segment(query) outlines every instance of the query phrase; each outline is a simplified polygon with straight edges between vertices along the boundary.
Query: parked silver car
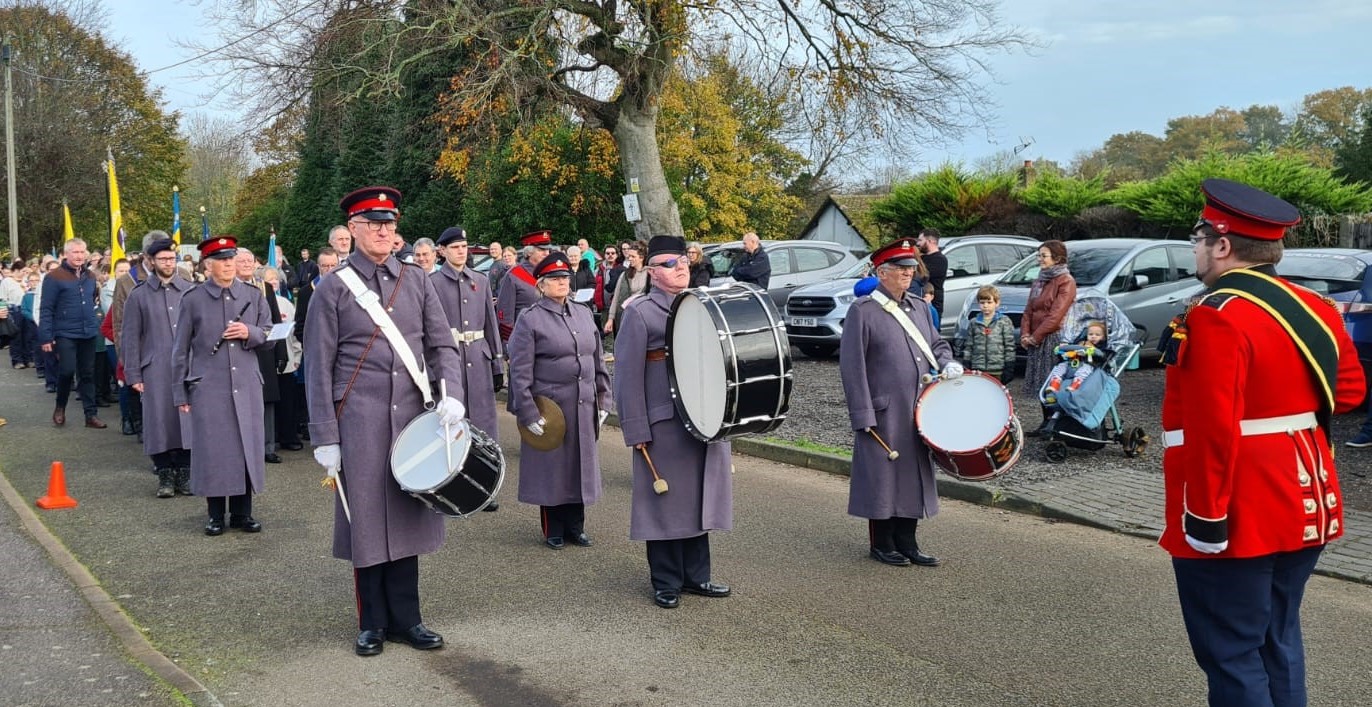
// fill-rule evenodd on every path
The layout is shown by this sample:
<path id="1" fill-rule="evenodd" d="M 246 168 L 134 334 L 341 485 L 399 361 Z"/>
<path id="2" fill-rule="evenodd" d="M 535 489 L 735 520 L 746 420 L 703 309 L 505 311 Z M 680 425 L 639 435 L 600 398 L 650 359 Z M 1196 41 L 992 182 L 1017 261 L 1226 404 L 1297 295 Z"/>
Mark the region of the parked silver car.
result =
<path id="1" fill-rule="evenodd" d="M 843 245 L 826 241 L 793 240 L 789 241 L 762 241 L 761 246 L 767 252 L 772 269 L 768 287 L 769 294 L 780 311 L 784 311 L 786 300 L 792 291 L 802 286 L 834 279 L 854 268 L 859 262 L 859 256 Z M 733 264 L 744 253 L 742 240 L 730 243 L 705 245 L 702 249 L 705 257 L 709 259 L 716 275 L 711 285 L 731 282 L 728 273 Z"/>
<path id="2" fill-rule="evenodd" d="M 1181 312 L 1205 288 L 1195 276 L 1195 258 L 1193 248 L 1188 242 L 1144 239 L 1100 239 L 1067 242 L 1068 267 L 1077 284 L 1079 296 L 1089 291 L 1104 294 L 1117 304 L 1141 333 L 1143 354 L 1155 350 L 1160 337 L 1173 317 Z M 1030 255 L 994 282 L 1002 297 L 1001 308 L 1018 329 L 1031 287 L 1039 272 L 1038 260 Z M 977 313 L 977 302 L 966 301 L 956 319 L 958 341 L 966 336 L 969 320 Z"/>
<path id="3" fill-rule="evenodd" d="M 787 300 L 785 312 L 789 342 L 807 356 L 822 357 L 831 355 L 838 348 L 847 311 L 854 299 L 853 286 L 870 269 L 870 255 L 837 279 L 796 289 Z M 943 239 L 941 250 L 949 260 L 948 276 L 944 283 L 944 307 L 946 312 L 959 312 L 964 300 L 973 296 L 977 289 L 991 281 L 1038 248 L 1038 240 L 1025 236 L 987 235 Z M 941 323 L 941 332 L 945 338 L 951 338 L 957 329 L 954 317 L 945 317 Z"/>

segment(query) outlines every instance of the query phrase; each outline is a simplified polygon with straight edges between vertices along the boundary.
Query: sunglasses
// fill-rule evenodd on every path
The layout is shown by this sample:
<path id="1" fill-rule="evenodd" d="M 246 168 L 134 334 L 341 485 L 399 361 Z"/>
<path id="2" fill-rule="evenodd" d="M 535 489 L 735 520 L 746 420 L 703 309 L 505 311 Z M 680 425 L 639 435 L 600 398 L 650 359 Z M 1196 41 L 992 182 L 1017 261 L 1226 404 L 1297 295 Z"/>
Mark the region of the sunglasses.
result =
<path id="1" fill-rule="evenodd" d="M 670 269 L 676 268 L 684 259 L 684 257 L 675 257 L 656 263 L 649 265 L 653 267 L 660 267 Z"/>

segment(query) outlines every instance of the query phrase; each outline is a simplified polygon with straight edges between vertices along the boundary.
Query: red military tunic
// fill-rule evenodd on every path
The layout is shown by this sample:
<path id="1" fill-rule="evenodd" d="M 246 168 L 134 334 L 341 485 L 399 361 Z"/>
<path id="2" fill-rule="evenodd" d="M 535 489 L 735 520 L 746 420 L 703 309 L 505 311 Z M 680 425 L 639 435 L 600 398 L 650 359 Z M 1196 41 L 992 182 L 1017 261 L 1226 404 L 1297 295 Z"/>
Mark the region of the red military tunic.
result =
<path id="1" fill-rule="evenodd" d="M 1162 419 L 1168 446 L 1164 452 L 1165 528 L 1159 544 L 1176 558 L 1244 558 L 1299 550 L 1328 543 L 1343 533 L 1343 510 L 1332 452 L 1323 428 L 1251 434 L 1255 421 L 1320 411 L 1325 395 L 1293 338 L 1272 315 L 1251 301 L 1232 294 L 1211 294 L 1186 314 L 1183 346 L 1177 362 L 1167 370 Z M 1350 410 L 1364 398 L 1366 384 L 1354 347 L 1337 310 L 1313 291 L 1290 286 L 1333 334 L 1338 347 L 1337 379 L 1332 382 L 1335 412 Z M 1194 551 L 1184 539 L 1183 519 L 1187 524 L 1219 533 L 1223 537 L 1197 538 L 1208 542 L 1228 539 L 1228 549 L 1214 556 Z M 1244 426 L 1250 427 L 1250 435 L 1240 434 Z"/>

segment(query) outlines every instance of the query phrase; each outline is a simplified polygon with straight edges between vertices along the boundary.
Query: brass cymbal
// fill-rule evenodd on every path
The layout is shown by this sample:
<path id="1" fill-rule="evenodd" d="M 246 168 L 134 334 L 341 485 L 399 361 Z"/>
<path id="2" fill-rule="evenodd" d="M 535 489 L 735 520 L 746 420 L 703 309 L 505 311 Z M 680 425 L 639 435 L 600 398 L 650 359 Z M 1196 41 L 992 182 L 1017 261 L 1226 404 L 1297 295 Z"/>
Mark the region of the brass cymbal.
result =
<path id="1" fill-rule="evenodd" d="M 561 409 L 555 401 L 545 396 L 534 396 L 534 401 L 541 417 L 545 420 L 544 431 L 543 435 L 537 435 L 523 425 L 518 426 L 522 441 L 538 451 L 550 451 L 559 447 L 562 443 L 566 428 L 565 418 Z"/>

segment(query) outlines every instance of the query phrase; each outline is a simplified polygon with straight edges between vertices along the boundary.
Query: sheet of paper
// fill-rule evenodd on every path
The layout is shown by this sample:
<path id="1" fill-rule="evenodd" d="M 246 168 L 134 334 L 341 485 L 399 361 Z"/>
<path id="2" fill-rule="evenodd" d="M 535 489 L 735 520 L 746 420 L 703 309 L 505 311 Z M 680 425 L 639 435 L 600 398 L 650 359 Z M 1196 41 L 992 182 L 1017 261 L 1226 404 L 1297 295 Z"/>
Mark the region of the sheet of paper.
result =
<path id="1" fill-rule="evenodd" d="M 274 325 L 269 333 L 266 340 L 273 341 L 284 340 L 292 333 L 294 326 L 294 322 L 282 322 Z"/>
<path id="2" fill-rule="evenodd" d="M 593 300 L 595 291 L 594 288 L 584 288 L 576 291 L 573 297 L 574 301 L 580 303 L 585 303 Z"/>

